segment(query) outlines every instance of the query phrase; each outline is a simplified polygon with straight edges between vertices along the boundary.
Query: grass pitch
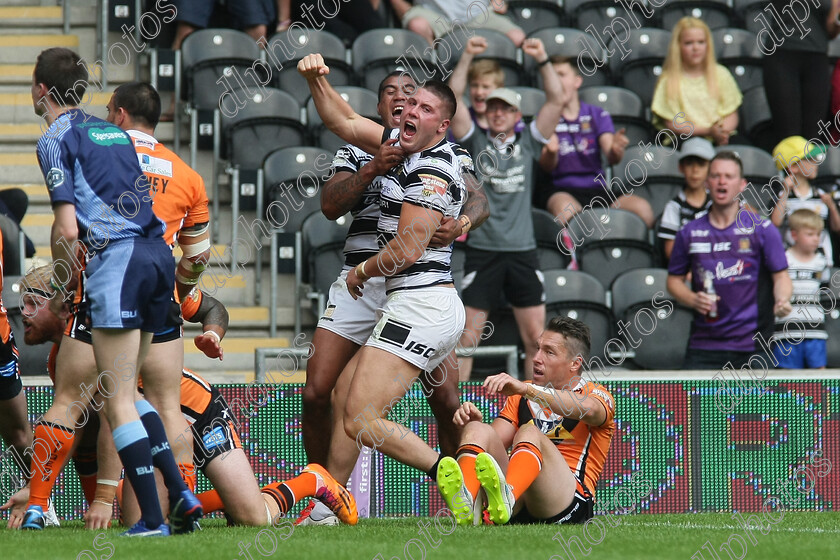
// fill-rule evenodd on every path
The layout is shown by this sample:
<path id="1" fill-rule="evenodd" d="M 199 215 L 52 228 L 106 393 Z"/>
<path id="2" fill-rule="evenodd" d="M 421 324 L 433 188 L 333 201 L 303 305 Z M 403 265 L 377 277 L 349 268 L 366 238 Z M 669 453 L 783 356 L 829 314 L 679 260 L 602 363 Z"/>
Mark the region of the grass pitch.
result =
<path id="1" fill-rule="evenodd" d="M 538 559 L 542 560 L 595 559 L 689 559 L 700 551 L 704 560 L 715 558 L 701 547 L 708 542 L 720 559 L 745 558 L 760 560 L 819 558 L 836 558 L 840 551 L 840 512 L 788 513 L 764 535 L 757 529 L 752 531 L 755 543 L 729 514 L 629 515 L 612 517 L 612 524 L 605 521 L 601 532 L 598 524 L 592 524 L 585 534 L 582 526 L 515 526 L 458 528 L 448 534 L 452 526 L 442 517 L 437 529 L 433 518 L 413 518 L 362 520 L 357 527 L 299 527 L 290 532 L 287 525 L 274 528 L 227 528 L 222 520 L 204 520 L 202 532 L 163 539 L 129 539 L 119 537 L 120 528 L 97 532 L 85 531 L 80 522 L 65 522 L 61 528 L 36 533 L 0 529 L 0 556 L 5 560 L 49 560 L 53 559 L 104 560 L 140 559 L 147 560 L 221 560 L 283 558 L 298 560 L 356 559 L 499 560 Z M 574 542 L 576 536 L 586 548 L 583 552 L 574 545 L 567 550 L 555 537 Z M 744 551 L 738 535 L 746 546 Z"/>

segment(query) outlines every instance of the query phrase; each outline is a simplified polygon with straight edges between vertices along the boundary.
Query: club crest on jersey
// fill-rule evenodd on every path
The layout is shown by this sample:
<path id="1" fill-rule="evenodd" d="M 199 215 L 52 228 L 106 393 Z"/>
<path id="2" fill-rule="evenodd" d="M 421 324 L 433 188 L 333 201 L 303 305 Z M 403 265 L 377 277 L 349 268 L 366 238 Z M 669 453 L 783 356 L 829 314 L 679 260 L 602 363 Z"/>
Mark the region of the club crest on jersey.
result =
<path id="1" fill-rule="evenodd" d="M 422 196 L 429 196 L 436 194 L 441 196 L 445 195 L 447 184 L 444 180 L 436 176 L 427 174 L 420 174 L 419 176 L 423 185 Z"/>
<path id="2" fill-rule="evenodd" d="M 738 253 L 747 253 L 751 252 L 751 246 L 749 238 L 739 238 L 739 246 Z"/>
<path id="3" fill-rule="evenodd" d="M 63 184 L 65 176 L 62 170 L 57 168 L 51 168 L 48 173 L 46 179 L 46 183 L 49 191 L 53 190 L 57 187 Z"/>

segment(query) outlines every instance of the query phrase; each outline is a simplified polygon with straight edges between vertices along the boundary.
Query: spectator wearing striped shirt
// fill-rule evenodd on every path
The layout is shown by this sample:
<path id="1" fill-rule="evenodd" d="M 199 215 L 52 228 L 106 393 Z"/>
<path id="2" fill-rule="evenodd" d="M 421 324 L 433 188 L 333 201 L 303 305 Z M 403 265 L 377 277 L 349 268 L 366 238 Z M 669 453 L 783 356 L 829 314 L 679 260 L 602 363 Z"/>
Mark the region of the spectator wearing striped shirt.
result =
<path id="1" fill-rule="evenodd" d="M 828 223 L 829 229 L 834 232 L 840 232 L 840 213 L 831 194 L 811 184 L 817 175 L 817 167 L 824 159 L 825 146 L 807 141 L 803 136 L 790 136 L 779 143 L 773 150 L 773 157 L 778 168 L 786 173 L 783 185 L 776 194 L 776 202 L 769 219 L 781 230 L 786 246 L 792 246 L 794 241 L 790 234 L 788 220 L 792 213 L 800 209 L 808 209 L 817 213 L 822 220 Z M 822 230 L 819 249 L 825 255 L 829 267 L 833 266 L 832 245 L 828 232 Z"/>
<path id="2" fill-rule="evenodd" d="M 706 214 L 712 202 L 707 190 L 706 183 L 709 168 L 709 164 L 715 153 L 712 143 L 701 137 L 693 137 L 684 142 L 680 150 L 679 169 L 685 178 L 685 184 L 682 191 L 665 205 L 663 212 L 657 236 L 662 246 L 666 260 L 670 258 L 677 232 L 687 223 Z"/>
<path id="3" fill-rule="evenodd" d="M 793 246 L 786 251 L 788 270 L 793 285 L 792 310 L 787 316 L 776 317 L 773 349 L 774 359 L 780 369 L 824 369 L 827 362 L 827 342 L 828 334 L 825 328 L 825 313 L 819 301 L 820 285 L 829 281 L 827 258 L 819 249 L 824 228 L 824 222 L 818 214 L 808 209 L 798 209 L 789 216 L 790 233 L 794 241 Z"/>

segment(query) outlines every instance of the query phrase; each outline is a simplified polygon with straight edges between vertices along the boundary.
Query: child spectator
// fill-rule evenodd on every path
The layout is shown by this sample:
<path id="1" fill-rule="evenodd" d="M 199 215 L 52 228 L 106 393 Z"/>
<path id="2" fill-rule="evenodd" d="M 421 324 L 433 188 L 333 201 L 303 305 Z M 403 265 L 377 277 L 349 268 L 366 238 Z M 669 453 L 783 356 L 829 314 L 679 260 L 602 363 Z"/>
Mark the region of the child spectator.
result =
<path id="1" fill-rule="evenodd" d="M 826 342 L 828 335 L 825 329 L 825 314 L 818 300 L 821 283 L 829 282 L 829 273 L 827 259 L 819 249 L 824 230 L 824 223 L 821 217 L 811 210 L 802 208 L 795 211 L 789 216 L 790 232 L 793 238 L 793 246 L 786 251 L 789 273 L 793 283 L 792 311 L 787 315 L 776 318 L 772 349 L 775 361 L 780 369 L 824 369 L 827 362 Z"/>
<path id="2" fill-rule="evenodd" d="M 667 128 L 678 134 L 685 134 L 687 130 L 685 122 L 690 122 L 693 129 L 691 135 L 704 137 L 717 145 L 727 145 L 738 124 L 737 108 L 742 104 L 742 95 L 731 73 L 723 66 L 716 63 L 710 30 L 702 20 L 688 16 L 679 20 L 673 29 L 668 52 L 663 65 L 662 73 L 657 83 L 652 103 L 653 123 L 659 129 Z M 681 112 L 685 117 L 680 120 L 674 118 Z"/>
<path id="3" fill-rule="evenodd" d="M 578 94 L 582 81 L 575 59 L 554 56 L 550 59 L 563 85 L 564 106 L 562 115 L 555 128 L 556 136 L 543 150 L 540 160 L 540 166 L 553 177 L 550 184 L 539 185 L 538 204 L 547 209 L 565 225 L 572 216 L 591 204 L 597 196 L 606 201 L 615 200 L 611 206 L 630 211 L 640 216 L 649 228 L 654 225 L 654 215 L 649 203 L 639 196 L 618 192 L 607 194 L 607 185 L 601 161 L 603 153 L 609 165 L 617 164 L 623 157 L 629 141 L 623 128 L 616 132 L 609 113 L 603 109 L 580 101 Z"/>
<path id="4" fill-rule="evenodd" d="M 666 259 L 670 259 L 676 234 L 685 224 L 706 214 L 711 204 L 711 200 L 706 187 L 709 163 L 715 154 L 712 144 L 704 138 L 694 137 L 684 142 L 680 150 L 679 169 L 685 178 L 685 184 L 682 191 L 673 199 L 666 204 L 662 216 L 658 234 Z"/>
<path id="5" fill-rule="evenodd" d="M 816 177 L 818 164 L 822 160 L 825 149 L 822 145 L 811 143 L 801 136 L 792 136 L 785 139 L 774 148 L 773 156 L 778 168 L 786 173 L 783 186 L 776 194 L 776 202 L 770 217 L 771 221 L 783 231 L 785 243 L 789 246 L 793 244 L 793 239 L 789 232 L 785 233 L 787 228 L 786 219 L 794 212 L 802 208 L 814 211 L 823 221 L 827 220 L 832 231 L 840 231 L 840 215 L 830 193 L 811 185 L 810 180 Z M 825 256 L 829 266 L 833 266 L 832 246 L 830 237 L 822 228 L 820 250 Z"/>
<path id="6" fill-rule="evenodd" d="M 464 83 L 469 85 L 470 116 L 477 127 L 483 131 L 489 129 L 486 112 L 487 107 L 486 98 L 495 90 L 505 86 L 505 75 L 498 62 L 491 59 L 484 59 L 473 61 L 475 56 L 485 52 L 487 45 L 486 38 L 475 35 L 468 40 L 465 49 L 451 75 L 448 84 L 459 101 L 464 97 Z M 524 128 L 524 124 L 521 120 L 516 124 L 515 131 L 520 132 Z"/>

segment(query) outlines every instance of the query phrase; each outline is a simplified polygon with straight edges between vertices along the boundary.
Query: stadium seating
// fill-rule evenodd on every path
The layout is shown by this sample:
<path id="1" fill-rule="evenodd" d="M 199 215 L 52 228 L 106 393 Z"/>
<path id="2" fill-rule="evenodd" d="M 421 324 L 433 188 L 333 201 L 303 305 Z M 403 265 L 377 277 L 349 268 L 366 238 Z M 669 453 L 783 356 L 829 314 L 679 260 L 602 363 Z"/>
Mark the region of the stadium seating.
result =
<path id="1" fill-rule="evenodd" d="M 833 296 L 823 292 L 821 299 L 821 306 L 826 311 L 825 318 L 825 326 L 828 333 L 827 348 L 827 368 L 836 368 L 840 367 L 840 282 L 830 280 L 826 286 Z M 831 279 L 840 279 L 840 268 L 833 267 L 829 270 Z"/>
<path id="2" fill-rule="evenodd" d="M 236 101 L 228 91 L 242 85 L 259 89 L 257 82 L 268 83 L 268 76 L 251 68 L 259 68 L 260 51 L 254 40 L 243 32 L 226 29 L 205 29 L 191 33 L 184 41 L 180 51 L 180 57 L 176 59 L 176 68 L 183 68 L 182 72 L 176 71 L 176 93 L 186 92 L 187 107 L 186 111 L 190 118 L 190 166 L 196 169 L 199 144 L 209 140 L 207 148 L 212 148 L 215 154 L 219 152 L 221 110 L 229 114 L 236 111 Z M 219 216 L 219 193 L 217 176 L 214 172 L 211 191 L 209 195 L 213 202 L 214 215 Z M 174 126 L 177 131 L 181 128 L 181 111 L 176 108 Z M 218 220 L 214 220 L 211 228 L 214 241 L 218 234 Z M 215 171 L 218 162 L 214 161 L 212 166 Z M 175 152 L 181 149 L 176 141 Z"/>
<path id="3" fill-rule="evenodd" d="M 529 38 L 537 38 L 541 39 L 549 56 L 561 56 L 571 58 L 582 72 L 583 86 L 592 86 L 607 85 L 611 83 L 609 72 L 605 62 L 607 55 L 596 41 L 588 34 L 576 29 L 560 27 L 554 27 L 537 30 L 529 34 Z M 531 57 L 525 56 L 523 62 L 525 70 L 531 78 L 533 85 L 538 88 L 542 88 L 542 80 L 535 62 Z M 603 65 L 598 69 L 598 63 Z"/>
<path id="4" fill-rule="evenodd" d="M 767 13 L 762 13 L 763 9 L 768 6 L 767 2 L 760 0 L 734 0 L 733 4 L 736 15 L 741 19 L 743 28 L 753 33 L 758 33 L 765 28 L 763 22 L 768 17 Z M 758 22 L 755 18 L 761 14 Z"/>
<path id="5" fill-rule="evenodd" d="M 667 202 L 674 198 L 682 188 L 684 184 L 684 179 L 678 168 L 678 162 L 679 154 L 672 148 L 664 148 L 653 145 L 643 150 L 638 146 L 629 147 L 626 151 L 622 161 L 613 166 L 613 176 L 623 181 L 628 190 L 632 188 L 633 194 L 643 197 L 650 203 L 655 216 L 660 216 Z"/>
<path id="6" fill-rule="evenodd" d="M 725 0 L 673 0 L 667 4 L 657 9 L 662 29 L 671 30 L 682 17 L 691 16 L 702 20 L 713 30 L 732 26 L 737 19 L 734 11 Z"/>
<path id="7" fill-rule="evenodd" d="M 637 268 L 647 268 L 656 266 L 654 250 L 649 240 L 649 233 L 643 221 L 636 215 L 627 211 L 615 209 L 604 210 L 588 208 L 577 214 L 569 221 L 569 232 L 576 245 L 576 254 L 582 270 L 594 276 L 604 286 L 609 286 L 615 278 L 623 272 Z"/>
<path id="8" fill-rule="evenodd" d="M 523 86 L 516 86 L 509 89 L 514 90 L 518 95 L 523 118 L 526 122 L 530 122 L 536 115 L 545 103 L 546 97 L 544 90 Z"/>
<path id="9" fill-rule="evenodd" d="M 651 14 L 651 7 L 644 7 L 645 2 L 638 0 L 631 0 L 626 3 L 632 5 L 632 14 L 628 14 L 624 4 L 608 0 L 565 0 L 565 8 L 574 23 L 574 27 L 600 37 L 606 37 L 609 29 L 617 22 L 623 21 L 634 27 L 656 25 L 656 13 Z M 622 34 L 622 27 L 616 25 L 615 29 L 617 33 Z"/>
<path id="10" fill-rule="evenodd" d="M 537 247 L 537 251 L 540 270 L 559 269 L 565 268 L 570 263 L 570 257 L 559 250 L 558 239 L 562 229 L 555 219 L 553 215 L 544 210 L 532 208 L 532 219 Z"/>
<path id="11" fill-rule="evenodd" d="M 623 342 L 634 349 L 633 362 L 641 369 L 681 369 L 693 315 L 692 311 L 677 304 L 667 290 L 667 270 L 658 268 L 643 268 L 629 271 L 622 274 L 615 279 L 611 287 L 612 305 L 613 314 L 617 320 L 623 321 L 622 328 L 626 334 L 622 338 Z"/>
<path id="12" fill-rule="evenodd" d="M 391 72 L 399 69 L 407 71 L 418 81 L 424 81 L 437 74 L 432 51 L 424 38 L 418 34 L 405 29 L 375 29 L 363 33 L 356 38 L 351 48 L 353 68 L 359 85 L 376 92 L 381 81 Z"/>
<path id="13" fill-rule="evenodd" d="M 714 30 L 712 35 L 717 61 L 729 69 L 733 76 L 739 88 L 743 92 L 755 87 L 763 85 L 763 63 L 762 54 L 758 47 L 756 34 L 746 30 L 734 28 L 723 28 Z"/>
<path id="14" fill-rule="evenodd" d="M 624 128 L 629 141 L 630 146 L 635 146 L 640 142 L 649 142 L 654 133 L 654 129 L 649 120 L 645 117 L 646 109 L 640 97 L 631 90 L 612 86 L 592 86 L 581 88 L 578 93 L 580 101 L 603 108 L 610 114 L 616 130 Z"/>
<path id="15" fill-rule="evenodd" d="M 305 244 L 301 236 L 301 226 L 305 218 L 313 213 L 320 213 L 320 190 L 329 175 L 329 167 L 333 154 L 319 148 L 299 146 L 281 149 L 271 153 L 264 161 L 262 171 L 268 205 L 265 216 L 272 228 L 280 228 L 287 236 L 285 246 L 293 245 L 295 262 L 294 269 L 296 276 L 296 327 L 300 327 L 300 312 L 301 276 L 304 264 L 309 262 L 301 258 L 302 248 Z M 278 255 L 272 251 L 272 268 L 275 268 Z M 261 259 L 257 258 L 257 266 L 261 268 Z M 339 266 L 333 273 L 338 274 Z M 279 236 L 284 234 L 274 233 Z M 302 332 L 298 329 L 294 332 Z"/>
<path id="16" fill-rule="evenodd" d="M 772 117 L 763 87 L 755 87 L 743 93 L 743 103 L 739 109 L 740 117 L 739 130 L 747 135 L 755 146 L 759 147 L 769 152 L 773 150 Z"/>
<path id="17" fill-rule="evenodd" d="M 567 25 L 568 19 L 563 9 L 559 3 L 548 0 L 511 0 L 507 2 L 508 8 L 507 14 L 513 22 L 523 29 L 526 34 L 548 27 L 559 27 Z"/>
<path id="18" fill-rule="evenodd" d="M 331 33 L 323 30 L 307 29 L 305 33 L 298 31 L 284 31 L 272 37 L 266 48 L 266 56 L 274 68 L 273 84 L 294 96 L 300 105 L 304 105 L 310 94 L 306 80 L 297 72 L 297 64 L 300 59 L 311 53 L 320 53 L 330 69 L 329 81 L 332 86 L 353 85 L 353 69 L 347 62 L 348 53 L 341 39 Z"/>
<path id="19" fill-rule="evenodd" d="M 491 58 L 498 62 L 505 75 L 505 85 L 509 87 L 523 85 L 529 85 L 524 77 L 524 71 L 519 58 L 521 54 L 511 40 L 504 34 L 496 30 L 480 28 L 468 30 L 462 27 L 457 27 L 436 41 L 436 52 L 440 65 L 451 71 L 457 63 L 470 36 L 483 36 L 487 41 L 487 49 L 481 54 L 476 56 L 475 59 Z"/>
<path id="20" fill-rule="evenodd" d="M 833 188 L 840 179 L 840 148 L 836 147 L 828 147 L 823 161 L 818 168 L 818 176 L 812 181 L 817 185 L 829 190 Z"/>
<path id="21" fill-rule="evenodd" d="M 19 224 L 13 219 L 5 215 L 0 214 L 0 236 L 2 236 L 3 245 L 2 254 L 2 272 L 4 276 L 15 276 L 24 274 L 26 271 L 26 266 L 25 235 Z"/>
<path id="22" fill-rule="evenodd" d="M 335 89 L 348 104 L 360 115 L 381 123 L 377 108 L 378 100 L 377 96 L 374 92 L 367 89 L 353 86 L 336 86 Z M 346 144 L 343 140 L 327 129 L 317 111 L 314 101 L 310 98 L 306 105 L 307 122 L 312 143 L 326 150 L 334 153 L 337 149 Z"/>
<path id="23" fill-rule="evenodd" d="M 558 315 L 565 316 L 585 322 L 591 329 L 591 356 L 603 357 L 606 343 L 614 334 L 614 320 L 607 303 L 606 291 L 597 278 L 585 272 L 561 269 L 543 270 L 546 298 L 546 308 L 547 320 Z"/>
<path id="24" fill-rule="evenodd" d="M 608 43 L 608 47 L 615 50 L 610 59 L 610 70 L 614 78 L 615 85 L 629 89 L 637 93 L 646 106 L 650 106 L 657 81 L 661 74 L 663 61 L 670 41 L 670 33 L 661 29 L 651 28 L 631 29 L 628 38 L 622 37 L 623 42 L 619 45 L 612 41 Z"/>
<path id="25" fill-rule="evenodd" d="M 252 203 L 245 205 L 249 209 L 257 209 L 261 214 L 264 190 L 260 170 L 267 155 L 276 149 L 305 143 L 306 135 L 304 124 L 300 119 L 301 107 L 293 97 L 286 92 L 272 88 L 265 88 L 264 93 L 254 92 L 250 94 L 243 90 L 234 90 L 234 94 L 246 103 L 232 116 L 222 115 L 221 124 L 224 152 L 215 152 L 213 161 L 220 161 L 222 155 L 229 162 L 225 172 L 231 177 L 232 240 L 237 238 L 237 221 L 240 217 L 241 197 L 246 196 Z M 234 243 L 231 248 L 233 262 L 237 262 L 238 244 Z M 218 196 L 214 201 L 214 214 L 218 216 Z"/>

